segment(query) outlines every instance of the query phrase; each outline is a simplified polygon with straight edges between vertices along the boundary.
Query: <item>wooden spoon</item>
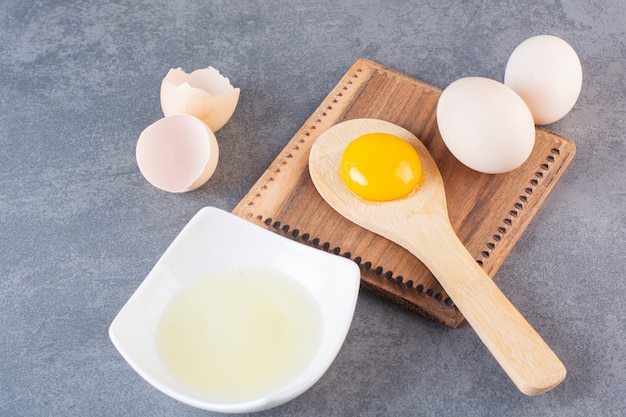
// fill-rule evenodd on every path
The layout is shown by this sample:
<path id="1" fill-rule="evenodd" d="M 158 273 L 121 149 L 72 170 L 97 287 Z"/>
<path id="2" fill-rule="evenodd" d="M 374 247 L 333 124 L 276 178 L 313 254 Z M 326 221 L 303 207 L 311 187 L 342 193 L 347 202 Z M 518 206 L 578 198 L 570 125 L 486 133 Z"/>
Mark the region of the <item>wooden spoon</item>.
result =
<path id="1" fill-rule="evenodd" d="M 537 395 L 547 391 L 559 384 L 566 377 L 566 369 L 556 355 L 506 297 L 468 252 L 453 230 L 448 217 L 443 180 L 435 162 L 423 143 L 407 130 L 388 122 L 372 119 L 356 119 L 337 124 L 321 134 L 311 148 L 309 159 L 309 171 L 314 184 L 321 195 L 332 208 L 351 221 L 400 245 L 420 259 L 434 275 L 501 366 L 522 393 L 529 395 Z M 394 134 L 412 144 L 420 156 L 423 170 L 423 183 L 405 198 L 384 202 L 367 201 L 353 194 L 342 181 L 339 170 L 341 157 L 346 145 L 362 134 L 377 132 Z"/>

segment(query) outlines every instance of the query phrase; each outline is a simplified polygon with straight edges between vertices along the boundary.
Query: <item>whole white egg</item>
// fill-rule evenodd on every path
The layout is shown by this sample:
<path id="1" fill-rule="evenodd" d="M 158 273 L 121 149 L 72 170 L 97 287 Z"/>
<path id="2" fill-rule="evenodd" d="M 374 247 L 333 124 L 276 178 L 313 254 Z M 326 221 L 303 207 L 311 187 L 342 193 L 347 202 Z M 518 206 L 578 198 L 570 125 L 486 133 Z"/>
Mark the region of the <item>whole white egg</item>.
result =
<path id="1" fill-rule="evenodd" d="M 437 104 L 437 123 L 443 140 L 450 151 L 460 162 L 477 171 L 490 174 L 497 174 L 510 171 L 520 166 L 531 154 L 535 140 L 535 126 L 531 113 L 524 101 L 510 88 L 495 80 L 479 77 L 467 77 L 454 81 L 442 93 Z"/>
<path id="2" fill-rule="evenodd" d="M 537 125 L 545 125 L 555 122 L 565 116 L 574 106 L 579 96 L 582 86 L 582 67 L 578 56 L 574 49 L 563 39 L 550 35 L 539 35 L 528 39 L 518 45 L 512 53 L 507 63 L 504 79 L 504 83 L 518 93 L 527 104 Z"/>

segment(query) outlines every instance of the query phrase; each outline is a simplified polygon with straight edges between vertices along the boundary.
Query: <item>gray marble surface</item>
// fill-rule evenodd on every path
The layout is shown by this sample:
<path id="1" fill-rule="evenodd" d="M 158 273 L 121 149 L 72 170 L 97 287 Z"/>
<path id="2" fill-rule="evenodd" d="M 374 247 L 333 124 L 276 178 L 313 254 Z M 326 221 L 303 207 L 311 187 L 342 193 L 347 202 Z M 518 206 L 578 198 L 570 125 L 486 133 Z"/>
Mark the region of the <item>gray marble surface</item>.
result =
<path id="1" fill-rule="evenodd" d="M 349 336 L 334 364 L 317 384 L 295 400 L 260 415 L 283 416 L 625 416 L 626 285 L 626 4 L 623 0 L 505 1 L 265 1 L 120 0 L 116 1 L 4 0 L 0 5 L 0 416 L 173 416 L 212 415 L 163 396 L 134 373 L 113 347 L 106 333 L 110 322 L 178 232 L 201 207 L 208 205 L 231 210 L 345 72 L 359 58 L 366 58 L 442 88 L 459 77 L 477 75 L 502 80 L 508 55 L 519 42 L 533 35 L 548 33 L 565 38 L 579 53 L 585 73 L 582 94 L 572 113 L 548 128 L 575 141 L 578 154 L 498 273 L 496 282 L 563 360 L 570 374 L 558 388 L 538 397 L 526 397 L 517 391 L 467 324 L 452 331 L 362 290 Z M 136 139 L 144 128 L 161 117 L 158 86 L 169 68 L 197 69 L 212 65 L 243 91 L 234 117 L 218 134 L 222 156 L 214 177 L 202 188 L 184 195 L 167 194 L 149 185 L 139 173 L 135 160 Z"/>

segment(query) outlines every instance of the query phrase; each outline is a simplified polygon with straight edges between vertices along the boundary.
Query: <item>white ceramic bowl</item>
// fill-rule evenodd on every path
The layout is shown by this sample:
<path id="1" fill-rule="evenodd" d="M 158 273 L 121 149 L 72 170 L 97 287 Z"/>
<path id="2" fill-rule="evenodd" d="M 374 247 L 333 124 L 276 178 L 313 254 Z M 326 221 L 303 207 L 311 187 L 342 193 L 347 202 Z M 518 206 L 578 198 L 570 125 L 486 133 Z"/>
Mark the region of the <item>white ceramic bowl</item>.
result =
<path id="1" fill-rule="evenodd" d="M 326 372 L 341 348 L 351 323 L 359 291 L 360 275 L 357 265 L 348 259 L 305 246 L 269 231 L 222 210 L 208 207 L 199 211 L 185 227 L 158 261 L 152 270 L 114 319 L 109 329 L 110 338 L 122 356 L 139 375 L 160 391 L 182 402 L 202 409 L 227 413 L 242 413 L 265 410 L 287 402 L 307 390 Z M 172 376 L 162 362 L 157 347 L 155 334 L 162 312 L 176 294 L 186 285 L 210 273 L 233 267 L 245 267 L 271 269 L 293 278 L 306 288 L 314 298 L 320 312 L 322 328 L 318 349 L 304 370 L 286 385 L 263 397 L 242 401 L 235 401 L 211 397 L 188 387 Z"/>

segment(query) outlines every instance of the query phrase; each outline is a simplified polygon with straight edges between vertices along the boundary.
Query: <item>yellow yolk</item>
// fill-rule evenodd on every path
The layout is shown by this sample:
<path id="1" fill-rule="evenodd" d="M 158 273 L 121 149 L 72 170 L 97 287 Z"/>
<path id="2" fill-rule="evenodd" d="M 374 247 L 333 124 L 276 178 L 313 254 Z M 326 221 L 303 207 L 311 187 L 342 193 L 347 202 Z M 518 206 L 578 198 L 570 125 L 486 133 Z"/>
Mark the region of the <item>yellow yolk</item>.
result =
<path id="1" fill-rule="evenodd" d="M 395 200 L 406 196 L 419 185 L 422 177 L 422 171 L 421 162 L 416 151 L 409 143 L 394 135 L 383 133 L 370 133 L 357 138 L 348 144 L 341 158 L 340 170 L 342 179 L 351 191 L 366 200 L 381 201 Z"/>

